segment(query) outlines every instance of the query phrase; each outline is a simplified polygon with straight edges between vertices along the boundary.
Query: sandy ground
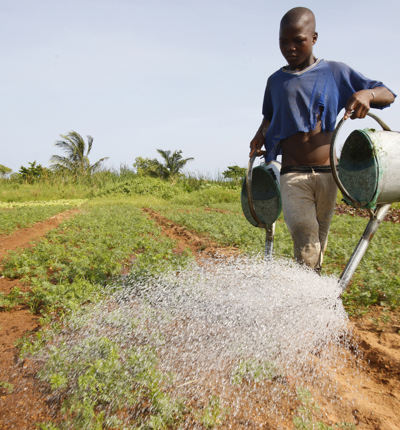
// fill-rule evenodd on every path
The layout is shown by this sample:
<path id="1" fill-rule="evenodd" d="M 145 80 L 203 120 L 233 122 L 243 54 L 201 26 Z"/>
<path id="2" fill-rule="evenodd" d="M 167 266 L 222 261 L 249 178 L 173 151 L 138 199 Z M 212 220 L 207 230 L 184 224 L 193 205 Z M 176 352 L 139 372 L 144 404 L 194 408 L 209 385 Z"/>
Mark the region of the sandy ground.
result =
<path id="1" fill-rule="evenodd" d="M 331 376 L 337 387 L 336 399 L 329 398 L 324 392 L 313 392 L 316 401 L 324 412 L 324 422 L 351 422 L 361 429 L 400 429 L 400 317 L 398 312 L 384 312 L 378 306 L 368 314 L 351 322 L 357 347 L 354 353 L 348 351 L 344 366 L 337 371 L 332 371 Z M 10 392 L 6 388 L 0 388 L 0 429 L 36 429 L 35 422 L 60 419 L 59 410 L 62 399 L 53 396 L 48 386 L 38 381 L 35 376 L 37 370 L 29 360 L 19 361 L 14 343 L 24 335 L 39 329 L 38 315 L 32 315 L 26 307 L 20 305 L 9 312 L 0 312 L 0 381 L 12 384 L 17 388 Z M 145 214 L 156 221 L 161 227 L 164 234 L 177 241 L 177 245 L 174 251 L 178 254 L 189 248 L 197 258 L 207 256 L 211 259 L 217 252 L 232 255 L 239 252 L 236 248 L 222 248 L 210 239 L 196 235 L 149 209 L 144 209 Z M 63 220 L 75 215 L 78 210 L 69 210 L 30 228 L 18 230 L 14 235 L 0 237 L 0 259 L 4 257 L 7 251 L 32 246 L 31 241 L 43 237 L 47 231 L 58 226 Z M 268 417 L 253 422 L 227 421 L 221 428 L 293 428 L 290 418 L 284 419 L 279 423 L 271 423 Z M 18 280 L 0 278 L 0 292 L 8 293 L 15 285 L 25 291 L 29 286 L 21 285 Z M 293 416 L 295 405 L 287 405 L 288 417 Z"/>

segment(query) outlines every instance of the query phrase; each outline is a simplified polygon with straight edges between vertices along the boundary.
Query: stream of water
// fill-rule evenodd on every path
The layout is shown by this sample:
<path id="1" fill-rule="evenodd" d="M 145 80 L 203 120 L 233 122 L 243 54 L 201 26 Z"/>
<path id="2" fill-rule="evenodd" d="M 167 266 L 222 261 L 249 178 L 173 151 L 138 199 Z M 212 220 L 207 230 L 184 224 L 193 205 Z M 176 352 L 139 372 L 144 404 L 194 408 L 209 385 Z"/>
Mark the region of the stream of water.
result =
<path id="1" fill-rule="evenodd" d="M 128 276 L 117 284 L 117 291 L 105 301 L 91 306 L 74 316 L 70 326 L 58 335 L 57 343 L 64 349 L 64 358 L 86 339 L 110 338 L 123 349 L 135 345 L 151 345 L 157 352 L 159 370 L 175 375 L 169 390 L 173 395 L 187 399 L 193 406 L 206 405 L 210 396 L 218 396 L 223 407 L 228 407 L 230 416 L 244 425 L 262 425 L 267 416 L 276 419 L 285 414 L 282 404 L 290 404 L 296 394 L 296 387 L 302 386 L 323 391 L 327 397 L 334 397 L 335 387 L 330 375 L 340 367 L 346 359 L 346 348 L 351 342 L 347 316 L 339 296 L 340 292 L 336 278 L 319 276 L 312 271 L 288 260 L 264 261 L 260 256 L 208 259 L 199 265 L 195 264 L 178 272 L 165 273 L 155 277 Z M 48 350 L 39 355 L 45 361 Z"/>
<path id="2" fill-rule="evenodd" d="M 198 399 L 207 394 L 214 393 L 226 400 L 226 404 L 243 415 L 243 403 L 249 416 L 278 412 L 277 406 L 283 398 L 294 393 L 287 386 L 318 386 L 327 393 L 334 389 L 328 376 L 332 369 L 340 367 L 345 359 L 340 355 L 343 348 L 350 340 L 347 315 L 339 298 L 340 292 L 336 278 L 318 276 L 312 271 L 288 260 L 265 261 L 260 258 L 243 258 L 223 259 L 209 261 L 177 274 L 163 275 L 139 286 L 136 282 L 125 281 L 125 299 L 129 297 L 133 300 L 139 296 L 153 309 L 158 309 L 157 317 L 146 323 L 146 330 L 163 332 L 163 341 L 158 347 L 161 369 L 173 372 L 177 377 L 176 386 L 181 396 Z M 267 392 L 269 401 L 259 401 Z"/>

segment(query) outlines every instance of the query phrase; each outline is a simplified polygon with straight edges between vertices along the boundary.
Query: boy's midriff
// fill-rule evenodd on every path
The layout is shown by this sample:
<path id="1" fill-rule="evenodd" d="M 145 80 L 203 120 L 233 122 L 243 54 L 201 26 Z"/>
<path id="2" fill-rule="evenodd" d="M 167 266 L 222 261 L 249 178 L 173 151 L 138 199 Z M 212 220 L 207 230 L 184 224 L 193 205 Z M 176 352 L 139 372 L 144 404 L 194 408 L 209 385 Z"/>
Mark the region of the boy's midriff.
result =
<path id="1" fill-rule="evenodd" d="M 281 141 L 282 153 L 282 167 L 288 166 L 299 165 L 305 166 L 310 165 L 330 165 L 330 146 L 333 132 L 321 132 L 320 122 L 316 128 L 316 129 L 309 132 L 299 132 Z"/>

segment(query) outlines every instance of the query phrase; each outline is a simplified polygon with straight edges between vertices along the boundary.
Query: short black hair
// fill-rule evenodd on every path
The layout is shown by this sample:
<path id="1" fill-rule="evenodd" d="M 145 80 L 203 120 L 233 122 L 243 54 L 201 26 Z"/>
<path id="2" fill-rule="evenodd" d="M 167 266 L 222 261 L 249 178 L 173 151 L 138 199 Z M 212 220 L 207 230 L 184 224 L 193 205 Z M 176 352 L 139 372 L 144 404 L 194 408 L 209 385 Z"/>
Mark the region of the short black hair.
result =
<path id="1" fill-rule="evenodd" d="M 310 9 L 303 7 L 295 7 L 288 11 L 282 18 L 280 24 L 281 28 L 285 26 L 291 26 L 306 27 L 313 33 L 315 33 L 316 22 L 314 14 Z"/>

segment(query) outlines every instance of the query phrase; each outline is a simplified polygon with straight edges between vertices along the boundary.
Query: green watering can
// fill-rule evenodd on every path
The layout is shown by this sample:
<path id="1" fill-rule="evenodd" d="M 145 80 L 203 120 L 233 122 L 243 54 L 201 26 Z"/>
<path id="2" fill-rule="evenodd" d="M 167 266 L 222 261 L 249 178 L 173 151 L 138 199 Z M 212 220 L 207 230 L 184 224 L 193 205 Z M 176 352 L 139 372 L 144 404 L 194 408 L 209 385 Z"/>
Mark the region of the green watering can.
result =
<path id="1" fill-rule="evenodd" d="M 340 277 L 340 284 L 343 293 L 346 289 L 374 234 L 387 213 L 392 203 L 400 201 L 400 133 L 392 130 L 378 117 L 371 113 L 367 115 L 376 120 L 383 130 L 377 131 L 373 129 L 355 130 L 349 135 L 344 144 L 337 170 L 335 166 L 335 144 L 337 136 L 345 120 L 344 118 L 339 122 L 333 134 L 330 152 L 330 162 L 334 178 L 346 202 L 356 208 L 366 208 L 371 216 L 368 224 L 358 244 Z"/>
<path id="2" fill-rule="evenodd" d="M 273 161 L 267 164 L 262 164 L 253 169 L 253 163 L 257 155 L 253 154 L 249 161 L 246 177 L 243 183 L 241 193 L 241 203 L 243 212 L 246 218 L 252 225 L 266 230 L 266 234 L 265 257 L 272 257 L 275 227 L 275 223 L 281 212 L 282 206 L 280 187 L 280 163 Z"/>
<path id="3" fill-rule="evenodd" d="M 338 134 L 346 119 L 342 119 L 338 124 L 333 134 L 330 150 L 330 162 L 333 176 L 343 196 L 346 203 L 356 208 L 366 208 L 370 215 L 370 220 L 339 281 L 342 292 L 346 289 L 374 234 L 387 213 L 392 203 L 400 201 L 400 133 L 392 130 L 378 117 L 368 112 L 368 115 L 377 121 L 383 130 L 379 131 L 371 129 L 353 131 L 345 141 L 338 166 L 336 168 L 335 145 Z M 242 186 L 241 195 L 242 210 L 246 218 L 252 225 L 266 230 L 266 236 L 265 257 L 272 257 L 275 223 L 281 213 L 282 205 L 280 189 L 280 163 L 274 162 L 263 164 L 253 169 L 253 163 L 257 155 L 253 154 L 248 165 L 247 174 Z"/>

